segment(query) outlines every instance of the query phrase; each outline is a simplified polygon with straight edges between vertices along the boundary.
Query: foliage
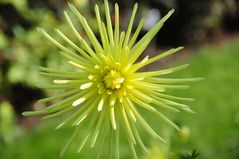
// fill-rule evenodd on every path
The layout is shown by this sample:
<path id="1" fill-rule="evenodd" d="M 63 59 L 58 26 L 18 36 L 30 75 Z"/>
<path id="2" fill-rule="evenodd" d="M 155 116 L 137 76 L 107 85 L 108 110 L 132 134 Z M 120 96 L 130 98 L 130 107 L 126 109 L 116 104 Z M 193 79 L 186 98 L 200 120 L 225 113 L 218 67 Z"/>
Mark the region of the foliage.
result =
<path id="1" fill-rule="evenodd" d="M 34 2 L 24 0 L 20 1 L 11 0 L 13 1 L 0 1 L 0 7 L 2 8 L 0 12 L 0 16 L 2 17 L 2 21 L 0 21 L 0 59 L 1 67 L 0 71 L 2 75 L 0 82 L 3 82 L 0 86 L 0 91 L 5 94 L 12 85 L 19 83 L 23 83 L 29 86 L 33 87 L 41 80 L 36 66 L 40 65 L 45 66 L 59 66 L 66 67 L 62 61 L 62 57 L 56 56 L 58 55 L 54 53 L 58 50 L 47 41 L 36 31 L 36 27 L 42 26 L 47 30 L 56 26 L 64 30 L 68 31 L 65 22 L 61 22 L 61 15 L 53 9 L 51 9 L 51 5 L 49 1 L 42 2 L 43 5 L 39 4 L 40 2 L 36 3 L 36 6 L 32 6 Z M 61 1 L 54 1 L 56 6 L 61 4 Z M 89 17 L 92 24 L 96 22 Z M 91 10 L 84 10 L 87 14 Z M 78 5 L 80 7 L 80 2 L 75 1 Z M 66 4 L 63 4 L 64 9 Z M 9 15 L 8 12 L 13 12 Z M 57 39 L 60 37 L 54 37 Z"/>
<path id="2" fill-rule="evenodd" d="M 174 7 L 176 11 L 172 19 L 168 25 L 163 31 L 159 33 L 158 43 L 162 45 L 176 45 L 180 43 L 185 43 L 198 44 L 198 42 L 202 42 L 209 39 L 212 39 L 220 35 L 226 29 L 238 28 L 239 10 L 239 2 L 236 0 L 191 0 L 193 1 L 185 0 L 152 0 L 146 1 L 142 0 L 142 2 L 147 8 L 149 10 L 153 8 L 157 8 L 163 15 L 168 10 Z M 171 35 L 175 38 L 166 38 Z M 177 29 L 174 27 L 177 26 Z"/>
<path id="3" fill-rule="evenodd" d="M 0 121 L 4 121 L 5 122 L 0 122 L 0 145 L 1 143 L 1 139 L 3 140 L 3 144 L 7 144 L 13 142 L 15 138 L 21 134 L 21 131 L 19 127 L 16 122 L 16 118 L 15 113 L 11 104 L 7 102 L 4 102 L 0 103 Z"/>
<path id="4" fill-rule="evenodd" d="M 199 155 L 199 153 L 195 150 L 193 150 L 191 154 L 182 154 L 180 155 L 180 159 L 196 159 Z"/>

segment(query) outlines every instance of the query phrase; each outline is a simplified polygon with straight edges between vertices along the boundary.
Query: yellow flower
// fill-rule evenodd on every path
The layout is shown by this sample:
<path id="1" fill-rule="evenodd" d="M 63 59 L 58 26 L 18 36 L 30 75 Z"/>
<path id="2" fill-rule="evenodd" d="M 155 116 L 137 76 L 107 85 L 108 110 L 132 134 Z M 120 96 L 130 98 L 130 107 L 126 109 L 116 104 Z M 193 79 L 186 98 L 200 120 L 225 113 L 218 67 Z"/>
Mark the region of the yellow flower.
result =
<path id="1" fill-rule="evenodd" d="M 55 103 L 44 109 L 37 111 L 25 112 L 22 114 L 26 116 L 35 115 L 48 115 L 43 118 L 51 118 L 65 114 L 70 113 L 72 114 L 56 127 L 59 128 L 69 124 L 77 127 L 71 139 L 62 150 L 61 154 L 62 156 L 70 143 L 80 130 L 80 126 L 84 124 L 88 126 L 88 131 L 81 143 L 78 151 L 79 153 L 89 139 L 92 147 L 96 144 L 97 138 L 100 134 L 109 139 L 109 145 L 115 144 L 115 158 L 119 158 L 119 135 L 124 129 L 133 158 L 138 158 L 135 149 L 135 144 L 139 144 L 143 150 L 148 151 L 140 137 L 136 124 L 140 124 L 148 134 L 154 138 L 165 142 L 163 138 L 158 135 L 145 120 L 138 111 L 138 106 L 150 111 L 164 121 L 179 130 L 178 126 L 175 124 L 157 109 L 159 108 L 177 112 L 181 110 L 192 112 L 188 106 L 171 100 L 190 101 L 193 99 L 172 96 L 165 93 L 167 89 L 184 89 L 189 87 L 184 85 L 176 85 L 179 83 L 201 80 L 199 78 L 179 79 L 173 79 L 163 78 L 162 76 L 185 68 L 189 65 L 184 65 L 162 70 L 146 72 L 138 71 L 145 66 L 183 49 L 183 47 L 174 48 L 151 58 L 147 56 L 142 60 L 138 62 L 136 61 L 143 52 L 150 42 L 173 12 L 173 9 L 166 15 L 147 33 L 136 44 L 136 40 L 144 22 L 142 19 L 131 38 L 131 32 L 138 5 L 134 6 L 129 24 L 126 32 L 120 32 L 119 25 L 119 7 L 115 3 L 115 26 L 113 30 L 112 25 L 108 2 L 109 1 L 105 0 L 106 26 L 101 18 L 98 6 L 95 6 L 95 10 L 101 41 L 100 43 L 89 26 L 85 17 L 83 17 L 73 5 L 69 4 L 70 9 L 77 17 L 89 39 L 91 46 L 87 43 L 74 26 L 67 12 L 63 12 L 70 29 L 78 39 L 80 43 L 73 43 L 67 36 L 57 29 L 56 32 L 69 46 L 64 46 L 54 39 L 42 29 L 38 29 L 41 33 L 61 50 L 60 54 L 64 56 L 78 71 L 74 72 L 63 71 L 40 67 L 41 74 L 54 79 L 52 84 L 42 86 L 43 88 L 64 89 L 65 92 L 41 100 L 38 102 L 48 102 L 57 100 Z"/>

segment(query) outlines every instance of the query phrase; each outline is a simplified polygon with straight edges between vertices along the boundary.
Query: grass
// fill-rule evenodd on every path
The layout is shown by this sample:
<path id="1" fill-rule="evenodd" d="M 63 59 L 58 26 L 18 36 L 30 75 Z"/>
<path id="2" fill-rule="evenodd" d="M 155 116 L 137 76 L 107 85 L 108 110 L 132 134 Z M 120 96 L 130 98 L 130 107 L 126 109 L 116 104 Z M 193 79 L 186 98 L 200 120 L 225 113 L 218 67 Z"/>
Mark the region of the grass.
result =
<path id="1" fill-rule="evenodd" d="M 187 125 L 191 130 L 191 135 L 189 141 L 186 143 L 181 143 L 176 140 L 175 143 L 174 148 L 178 150 L 192 149 L 195 148 L 200 152 L 200 159 L 235 159 L 239 158 L 239 132 L 238 134 L 239 126 L 238 117 L 239 111 L 238 102 L 239 78 L 238 74 L 239 68 L 239 39 L 236 40 L 219 47 L 215 46 L 206 46 L 199 50 L 198 54 L 189 61 L 191 65 L 188 70 L 183 72 L 183 76 L 201 76 L 206 78 L 206 80 L 199 84 L 194 85 L 193 88 L 184 93 L 187 94 L 191 94 L 198 100 L 193 103 L 193 108 L 197 113 L 193 115 L 182 113 L 176 118 L 183 124 Z"/>
<path id="2" fill-rule="evenodd" d="M 196 52 L 190 59 L 186 59 L 186 62 L 191 64 L 189 68 L 174 75 L 176 77 L 206 77 L 205 81 L 193 85 L 191 89 L 181 92 L 182 97 L 190 95 L 197 99 L 195 102 L 189 103 L 197 114 L 179 113 L 174 116 L 175 121 L 181 126 L 186 125 L 190 130 L 189 140 L 185 141 L 181 141 L 176 131 L 174 131 L 171 140 L 171 151 L 176 153 L 181 152 L 187 152 L 196 149 L 200 154 L 199 159 L 235 159 L 239 158 L 239 111 L 238 102 L 239 78 L 238 74 L 239 66 L 239 39 L 236 39 L 219 47 L 215 46 L 204 46 Z M 48 158 L 55 159 L 59 158 L 59 152 L 69 137 L 72 131 L 70 128 L 55 131 L 52 127 L 53 123 L 42 123 L 41 125 L 36 127 L 11 143 L 6 145 L 0 145 L 0 159 L 37 159 Z M 80 154 L 76 154 L 75 151 L 77 142 L 68 150 L 64 158 L 70 159 L 83 158 L 91 158 L 97 153 L 93 150 L 85 150 Z M 122 148 L 122 158 L 132 158 L 128 152 L 128 147 L 123 145 Z M 157 125 L 159 123 L 153 123 L 153 125 Z M 85 132 L 82 129 L 82 134 Z"/>

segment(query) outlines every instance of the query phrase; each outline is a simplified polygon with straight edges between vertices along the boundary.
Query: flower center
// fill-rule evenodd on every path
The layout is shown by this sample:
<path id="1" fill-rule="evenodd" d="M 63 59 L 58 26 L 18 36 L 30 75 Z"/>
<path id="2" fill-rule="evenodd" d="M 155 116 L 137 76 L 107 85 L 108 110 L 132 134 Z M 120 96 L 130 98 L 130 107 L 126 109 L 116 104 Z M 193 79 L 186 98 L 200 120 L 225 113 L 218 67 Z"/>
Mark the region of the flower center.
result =
<path id="1" fill-rule="evenodd" d="M 106 73 L 103 80 L 104 83 L 106 88 L 109 89 L 113 90 L 118 89 L 120 89 L 124 81 L 124 79 L 120 73 L 120 72 L 117 71 L 113 69 L 112 69 L 107 72 Z"/>

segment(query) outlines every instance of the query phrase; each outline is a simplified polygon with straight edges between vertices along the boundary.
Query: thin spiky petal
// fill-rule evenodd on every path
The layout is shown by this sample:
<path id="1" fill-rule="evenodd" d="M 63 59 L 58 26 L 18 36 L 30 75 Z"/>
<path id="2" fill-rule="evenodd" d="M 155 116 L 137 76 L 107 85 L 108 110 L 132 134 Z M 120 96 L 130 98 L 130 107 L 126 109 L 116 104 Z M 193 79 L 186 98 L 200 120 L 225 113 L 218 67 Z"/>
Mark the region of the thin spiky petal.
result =
<path id="1" fill-rule="evenodd" d="M 174 10 L 170 10 L 172 11 L 169 11 L 167 15 L 166 15 L 145 35 L 144 36 L 132 49 L 130 52 L 131 56 L 130 61 L 132 63 L 134 63 L 137 58 L 138 58 L 148 45 L 153 38 L 161 28 L 167 19 L 173 14 Z"/>
<path id="2" fill-rule="evenodd" d="M 126 35 L 123 47 L 126 47 L 128 44 L 131 32 L 134 20 L 137 10 L 138 6 L 137 2 L 134 6 L 131 16 L 130 20 L 126 34 Z"/>
<path id="3" fill-rule="evenodd" d="M 78 131 L 79 133 L 80 127 L 78 126 L 72 135 L 71 138 L 70 138 L 62 149 L 60 153 L 60 157 L 62 158 L 66 151 L 69 147 L 70 145 L 73 141 L 77 135 Z"/>
<path id="4" fill-rule="evenodd" d="M 128 45 L 129 49 L 130 48 L 134 45 L 139 34 L 142 28 L 144 23 L 144 19 L 141 19 L 141 20 L 137 28 L 130 41 Z"/>
<path id="5" fill-rule="evenodd" d="M 109 7 L 108 0 L 104 0 L 105 9 L 106 13 L 106 18 L 107 26 L 108 34 L 110 41 L 111 44 L 113 45 L 114 44 L 113 33 L 112 25 L 111 20 L 110 12 Z"/>
<path id="6" fill-rule="evenodd" d="M 117 3 L 115 5 L 115 26 L 114 35 L 115 47 L 117 48 L 118 47 L 119 35 L 119 7 Z"/>

